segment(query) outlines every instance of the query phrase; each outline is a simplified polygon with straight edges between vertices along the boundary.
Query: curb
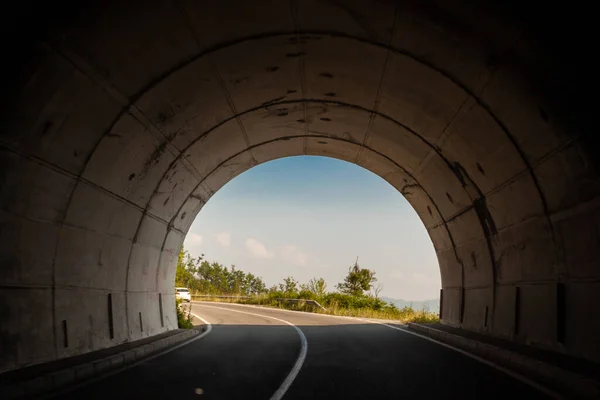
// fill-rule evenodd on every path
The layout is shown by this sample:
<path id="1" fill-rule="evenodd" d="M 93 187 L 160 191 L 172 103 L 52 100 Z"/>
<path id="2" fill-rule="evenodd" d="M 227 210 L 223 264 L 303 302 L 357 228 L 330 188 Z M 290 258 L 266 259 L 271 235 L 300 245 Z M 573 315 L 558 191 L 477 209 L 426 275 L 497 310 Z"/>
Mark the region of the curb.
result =
<path id="1" fill-rule="evenodd" d="M 584 376 L 569 371 L 548 363 L 499 347 L 422 325 L 414 323 L 409 323 L 407 328 L 461 349 L 498 364 L 503 365 L 541 380 L 558 386 L 562 389 L 583 399 L 600 397 L 600 388 L 597 382 Z"/>
<path id="2" fill-rule="evenodd" d="M 189 329 L 162 339 L 106 357 L 52 372 L 35 378 L 0 388 L 0 398 L 8 400 L 21 398 L 25 396 L 37 396 L 62 389 L 68 385 L 72 385 L 111 371 L 139 362 L 157 352 L 171 346 L 188 340 L 202 333 L 204 329 Z"/>

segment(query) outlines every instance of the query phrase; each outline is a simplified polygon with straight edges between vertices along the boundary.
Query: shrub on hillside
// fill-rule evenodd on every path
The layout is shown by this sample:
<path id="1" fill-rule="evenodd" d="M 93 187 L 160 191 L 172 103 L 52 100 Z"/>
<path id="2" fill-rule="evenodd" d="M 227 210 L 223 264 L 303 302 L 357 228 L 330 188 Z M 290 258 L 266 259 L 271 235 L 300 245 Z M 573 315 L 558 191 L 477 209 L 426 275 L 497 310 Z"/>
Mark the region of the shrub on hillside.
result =
<path id="1" fill-rule="evenodd" d="M 380 299 L 368 296 L 357 296 L 340 293 L 328 293 L 322 298 L 325 307 L 333 307 L 353 309 L 367 309 L 379 311 L 385 308 L 388 304 Z"/>
<path id="2" fill-rule="evenodd" d="M 183 329 L 189 329 L 193 328 L 192 318 L 193 320 L 193 318 L 190 311 L 187 315 L 186 315 L 184 311 L 180 305 L 182 304 L 182 299 L 176 299 L 176 309 L 178 325 L 178 328 Z"/>
<path id="3" fill-rule="evenodd" d="M 319 301 L 318 296 L 314 293 L 308 290 L 302 290 L 298 293 L 298 297 L 299 299 L 312 300 Z"/>

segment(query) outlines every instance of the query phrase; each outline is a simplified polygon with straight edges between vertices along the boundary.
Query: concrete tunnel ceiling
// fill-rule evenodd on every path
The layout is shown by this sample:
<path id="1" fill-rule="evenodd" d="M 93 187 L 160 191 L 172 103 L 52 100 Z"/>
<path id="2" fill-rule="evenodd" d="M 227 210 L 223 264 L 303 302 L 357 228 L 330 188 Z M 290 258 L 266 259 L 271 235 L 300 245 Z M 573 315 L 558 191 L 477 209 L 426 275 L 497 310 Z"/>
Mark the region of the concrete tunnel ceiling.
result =
<path id="1" fill-rule="evenodd" d="M 0 372 L 115 345 L 176 328 L 173 284 L 178 250 L 192 221 L 209 198 L 231 178 L 258 164 L 282 157 L 307 154 L 332 157 L 356 163 L 384 178 L 406 197 L 427 227 L 439 259 L 443 289 L 442 322 L 596 360 L 600 359 L 599 323 L 588 314 L 600 300 L 598 254 L 589 251 L 599 240 L 598 181 L 590 152 L 561 119 L 560 109 L 533 84 L 527 72 L 544 62 L 521 28 L 491 7 L 474 11 L 458 2 L 439 3 L 434 10 L 391 1 L 309 1 L 234 2 L 221 1 L 164 3 L 142 7 L 104 2 L 101 7 L 87 9 L 39 38 L 22 73 L 9 84 L 15 94 L 3 120 L 0 160 L 2 167 L 2 258 L 0 304 L 2 310 Z"/>

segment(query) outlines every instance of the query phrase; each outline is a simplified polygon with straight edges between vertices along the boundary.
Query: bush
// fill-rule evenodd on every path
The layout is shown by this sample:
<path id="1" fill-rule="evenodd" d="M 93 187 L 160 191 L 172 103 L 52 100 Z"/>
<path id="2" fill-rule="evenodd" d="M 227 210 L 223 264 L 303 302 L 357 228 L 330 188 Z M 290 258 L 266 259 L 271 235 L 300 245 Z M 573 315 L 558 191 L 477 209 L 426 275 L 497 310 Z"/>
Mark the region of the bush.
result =
<path id="1" fill-rule="evenodd" d="M 351 308 L 352 309 L 368 309 L 378 311 L 386 307 L 387 303 L 377 298 L 366 296 L 355 296 L 347 294 L 337 293 L 327 293 L 322 300 L 325 307 Z"/>
<path id="2" fill-rule="evenodd" d="M 300 299 L 310 300 L 314 300 L 318 301 L 317 294 L 316 296 L 313 292 L 306 290 L 301 290 L 298 295 L 297 297 Z"/>
<path id="3" fill-rule="evenodd" d="M 191 314 L 191 308 L 187 315 L 186 315 L 184 311 L 180 306 L 182 303 L 182 299 L 176 299 L 176 309 L 178 325 L 178 328 L 183 329 L 190 329 L 194 327 L 194 326 L 192 322 L 193 318 Z"/>

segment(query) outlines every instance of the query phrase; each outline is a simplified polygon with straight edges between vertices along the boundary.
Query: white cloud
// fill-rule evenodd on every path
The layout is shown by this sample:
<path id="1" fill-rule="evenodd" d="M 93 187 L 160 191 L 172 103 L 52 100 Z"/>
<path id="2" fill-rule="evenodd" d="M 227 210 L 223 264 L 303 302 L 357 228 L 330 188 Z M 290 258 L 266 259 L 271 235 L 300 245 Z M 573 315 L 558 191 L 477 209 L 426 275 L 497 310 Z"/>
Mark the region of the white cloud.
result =
<path id="1" fill-rule="evenodd" d="M 285 245 L 281 250 L 281 258 L 286 261 L 299 266 L 305 265 L 308 257 L 307 254 L 299 250 L 296 246 L 290 245 Z"/>
<path id="2" fill-rule="evenodd" d="M 200 235 L 195 233 L 191 233 L 187 235 L 185 239 L 186 244 L 191 245 L 199 245 L 202 243 L 203 239 L 204 238 Z"/>
<path id="3" fill-rule="evenodd" d="M 221 232 L 217 234 L 216 233 L 215 237 L 218 243 L 224 247 L 229 247 L 231 244 L 231 236 L 229 232 Z"/>
<path id="4" fill-rule="evenodd" d="M 273 256 L 267 249 L 264 244 L 257 240 L 253 238 L 247 238 L 245 244 L 246 249 L 254 256 L 258 258 L 272 258 Z"/>

